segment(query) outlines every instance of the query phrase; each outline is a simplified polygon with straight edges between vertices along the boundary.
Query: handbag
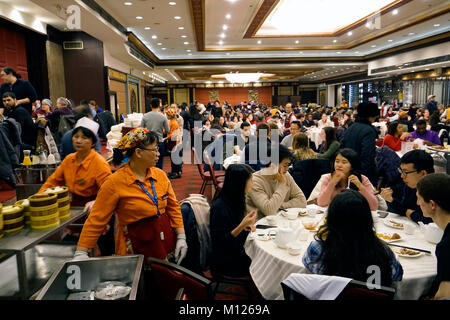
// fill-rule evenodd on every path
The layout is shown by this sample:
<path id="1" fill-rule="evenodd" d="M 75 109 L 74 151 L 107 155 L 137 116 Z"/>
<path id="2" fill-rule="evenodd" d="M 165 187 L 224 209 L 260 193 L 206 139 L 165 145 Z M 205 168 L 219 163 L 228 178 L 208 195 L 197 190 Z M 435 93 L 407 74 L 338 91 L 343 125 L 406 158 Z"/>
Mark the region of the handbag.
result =
<path id="1" fill-rule="evenodd" d="M 153 198 L 138 180 L 138 184 L 149 197 L 157 208 L 157 215 L 141 219 L 126 226 L 124 226 L 123 231 L 126 242 L 126 249 L 128 254 L 142 254 L 146 258 L 151 257 L 165 260 L 168 254 L 175 250 L 176 242 L 176 235 L 174 230 L 170 225 L 170 220 L 168 214 L 162 214 L 159 212 L 157 195 L 154 186 L 153 179 L 150 179 L 153 192 Z"/>

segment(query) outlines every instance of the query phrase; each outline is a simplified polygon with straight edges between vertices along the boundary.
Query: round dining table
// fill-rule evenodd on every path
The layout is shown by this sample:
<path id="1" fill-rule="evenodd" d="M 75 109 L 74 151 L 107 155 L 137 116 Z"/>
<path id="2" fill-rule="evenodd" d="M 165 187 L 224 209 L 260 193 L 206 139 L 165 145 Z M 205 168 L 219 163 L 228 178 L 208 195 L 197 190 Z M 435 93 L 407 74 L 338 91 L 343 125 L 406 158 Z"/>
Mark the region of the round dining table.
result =
<path id="1" fill-rule="evenodd" d="M 301 254 L 292 256 L 288 251 L 277 246 L 275 240 L 278 226 L 298 228 L 303 228 L 302 219 L 316 219 L 322 225 L 327 208 L 322 208 L 315 205 L 308 205 L 308 208 L 320 209 L 323 213 L 312 216 L 300 216 L 294 220 L 289 220 L 279 212 L 275 217 L 276 227 L 268 229 L 261 229 L 257 228 L 255 232 L 250 233 L 245 243 L 245 252 L 251 258 L 250 273 L 255 284 L 263 297 L 269 300 L 284 300 L 281 282 L 293 273 L 310 273 L 302 263 L 302 258 L 309 245 L 314 239 L 315 232 L 305 230 L 301 231 L 307 234 L 307 240 L 296 240 L 302 244 Z M 394 299 L 399 300 L 416 300 L 428 292 L 437 273 L 437 260 L 435 254 L 435 244 L 426 241 L 421 228 L 417 224 L 413 234 L 406 234 L 404 230 L 387 226 L 383 221 L 393 220 L 400 223 L 411 221 L 407 218 L 390 212 L 384 219 L 373 212 L 375 232 L 380 233 L 399 234 L 401 239 L 391 244 L 394 244 L 430 251 L 419 256 L 413 257 L 404 257 L 396 254 L 397 259 L 403 267 L 404 272 L 402 280 L 393 284 L 396 291 Z M 256 221 L 256 225 L 269 225 L 266 217 Z M 401 248 L 390 246 L 395 251 Z M 262 236 L 269 233 L 273 236 Z M 306 238 L 305 235 L 299 238 Z"/>
<path id="2" fill-rule="evenodd" d="M 310 141 L 314 142 L 317 150 L 318 150 L 320 145 L 322 144 L 323 140 L 320 135 L 322 129 L 321 129 L 317 127 L 310 127 L 306 132 L 306 134 L 310 140 Z"/>

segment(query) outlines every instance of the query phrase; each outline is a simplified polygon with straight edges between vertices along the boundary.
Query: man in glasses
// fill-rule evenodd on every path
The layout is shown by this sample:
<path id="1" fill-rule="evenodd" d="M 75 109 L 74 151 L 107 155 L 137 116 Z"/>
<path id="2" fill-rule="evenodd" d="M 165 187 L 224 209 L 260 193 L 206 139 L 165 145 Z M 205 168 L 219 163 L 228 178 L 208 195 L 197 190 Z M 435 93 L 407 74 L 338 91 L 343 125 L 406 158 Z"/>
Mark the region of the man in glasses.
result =
<path id="1" fill-rule="evenodd" d="M 401 215 L 406 216 L 415 222 L 421 221 L 426 224 L 432 222 L 431 218 L 424 217 L 421 209 L 417 202 L 416 190 L 417 184 L 421 178 L 429 174 L 434 173 L 434 163 L 433 159 L 429 154 L 422 150 L 412 150 L 407 153 L 401 158 L 401 162 L 399 172 L 403 182 L 400 183 L 389 188 L 382 188 L 381 196 L 387 203 L 388 207 L 388 211 L 396 213 Z"/>

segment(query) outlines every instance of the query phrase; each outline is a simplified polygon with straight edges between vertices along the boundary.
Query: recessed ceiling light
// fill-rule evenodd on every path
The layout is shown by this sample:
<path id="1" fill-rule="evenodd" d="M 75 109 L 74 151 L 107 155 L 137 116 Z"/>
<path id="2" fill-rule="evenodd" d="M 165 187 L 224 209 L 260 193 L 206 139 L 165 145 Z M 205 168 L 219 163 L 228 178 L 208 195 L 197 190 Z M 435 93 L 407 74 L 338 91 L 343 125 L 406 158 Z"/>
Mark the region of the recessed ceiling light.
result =
<path id="1" fill-rule="evenodd" d="M 416 33 L 410 32 L 409 35 L 414 35 Z"/>
<path id="2" fill-rule="evenodd" d="M 439 24 L 434 24 L 434 27 L 439 27 L 441 25 Z"/>
<path id="3" fill-rule="evenodd" d="M 131 6 L 132 4 L 132 2 L 124 2 L 124 5 L 127 6 Z"/>
<path id="4" fill-rule="evenodd" d="M 223 41 L 221 40 L 217 43 L 220 45 L 224 44 L 223 43 Z"/>
<path id="5" fill-rule="evenodd" d="M 180 36 L 183 38 L 187 38 L 187 36 L 185 35 Z"/>
<path id="6" fill-rule="evenodd" d="M 176 5 L 176 2 L 171 1 L 170 3 L 169 1 L 169 5 L 173 6 Z"/>
<path id="7" fill-rule="evenodd" d="M 258 40 L 257 43 L 260 44 L 263 42 L 260 40 Z"/>
<path id="8" fill-rule="evenodd" d="M 225 17 L 227 18 L 225 19 L 230 19 L 231 17 L 230 13 L 229 15 L 228 13 Z"/>
<path id="9" fill-rule="evenodd" d="M 162 50 L 166 50 L 166 48 L 162 48 Z"/>
<path id="10" fill-rule="evenodd" d="M 184 27 L 178 27 L 179 30 L 184 30 Z"/>
<path id="11" fill-rule="evenodd" d="M 188 45 L 190 43 L 188 42 L 184 42 L 184 45 Z"/>
<path id="12" fill-rule="evenodd" d="M 141 16 L 136 16 L 136 19 L 141 20 L 144 18 Z"/>
<path id="13" fill-rule="evenodd" d="M 294 42 L 297 44 L 300 42 L 297 40 Z"/>
<path id="14" fill-rule="evenodd" d="M 190 52 L 192 51 L 189 49 L 185 51 Z"/>
<path id="15" fill-rule="evenodd" d="M 431 69 L 427 68 L 425 70 L 427 71 Z"/>
<path id="16" fill-rule="evenodd" d="M 224 33 L 220 34 L 221 39 L 222 38 L 225 38 L 226 37 L 225 33 Z"/>
<path id="17" fill-rule="evenodd" d="M 162 45 L 162 43 L 157 43 L 157 45 Z"/>
<path id="18" fill-rule="evenodd" d="M 355 53 L 359 53 L 359 51 L 355 51 Z"/>
<path id="19" fill-rule="evenodd" d="M 226 55 L 230 55 L 230 53 L 226 53 Z"/>
<path id="20" fill-rule="evenodd" d="M 151 28 L 147 26 L 146 28 L 145 26 L 145 30 L 150 30 Z"/>
<path id="21" fill-rule="evenodd" d="M 180 16 L 176 16 L 175 15 L 174 19 L 178 20 L 182 18 Z"/>
<path id="22" fill-rule="evenodd" d="M 142 73 L 145 75 L 145 72 Z"/>
<path id="23" fill-rule="evenodd" d="M 156 35 L 152 35 L 152 39 L 157 39 L 157 36 Z"/>
<path id="24" fill-rule="evenodd" d="M 372 27 L 370 26 L 372 25 L 368 22 L 364 25 L 368 28 Z"/>
<path id="25" fill-rule="evenodd" d="M 389 38 L 388 42 L 392 42 L 394 40 L 390 39 Z"/>
<path id="26" fill-rule="evenodd" d="M 223 27 L 223 30 L 227 30 L 228 28 L 228 26 L 227 25 L 223 25 L 222 29 Z"/>
<path id="27" fill-rule="evenodd" d="M 350 31 L 346 34 L 349 36 L 353 35 L 352 34 L 352 31 Z"/>
<path id="28" fill-rule="evenodd" d="M 375 45 L 370 46 L 373 48 L 374 48 L 377 46 Z"/>
<path id="29" fill-rule="evenodd" d="M 336 43 L 337 42 L 336 38 L 334 41 L 333 39 L 333 43 Z"/>
<path id="30" fill-rule="evenodd" d="M 335 53 L 340 54 L 342 53 L 339 51 Z"/>
<path id="31" fill-rule="evenodd" d="M 397 15 L 398 13 L 398 9 L 394 9 L 392 13 L 393 15 Z"/>
<path id="32" fill-rule="evenodd" d="M 298 53 L 303 54 L 303 52 L 301 51 Z"/>

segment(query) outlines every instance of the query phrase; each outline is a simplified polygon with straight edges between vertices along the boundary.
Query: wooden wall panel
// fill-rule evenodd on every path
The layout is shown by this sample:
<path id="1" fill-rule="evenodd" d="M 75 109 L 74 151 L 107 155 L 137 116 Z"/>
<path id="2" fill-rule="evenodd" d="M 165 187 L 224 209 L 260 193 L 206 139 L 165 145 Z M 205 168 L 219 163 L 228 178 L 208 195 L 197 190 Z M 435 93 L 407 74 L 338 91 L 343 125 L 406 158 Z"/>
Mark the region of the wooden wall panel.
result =
<path id="1" fill-rule="evenodd" d="M 272 87 L 255 87 L 251 88 L 195 88 L 195 99 L 206 105 L 209 101 L 209 91 L 218 91 L 219 97 L 220 102 L 228 101 L 228 103 L 234 106 L 238 104 L 242 101 L 246 101 L 249 102 L 248 94 L 250 90 L 258 91 L 259 97 L 259 102 L 260 102 L 266 105 L 271 105 L 272 101 Z"/>
<path id="2" fill-rule="evenodd" d="M 9 67 L 13 68 L 17 73 L 21 74 L 23 80 L 28 80 L 27 59 L 26 47 L 25 40 L 25 34 L 11 30 L 3 26 L 0 26 L 0 68 Z"/>
<path id="3" fill-rule="evenodd" d="M 174 99 L 173 103 L 180 105 L 184 102 L 188 103 L 189 101 L 189 88 L 176 88 L 178 89 L 174 89 Z"/>
<path id="4" fill-rule="evenodd" d="M 119 117 L 122 112 L 125 116 L 127 114 L 126 105 L 127 105 L 126 84 L 126 83 L 113 80 L 110 80 L 110 85 L 109 83 L 110 91 L 115 91 L 117 94 L 117 103 L 119 107 L 118 109 L 119 111 Z"/>

